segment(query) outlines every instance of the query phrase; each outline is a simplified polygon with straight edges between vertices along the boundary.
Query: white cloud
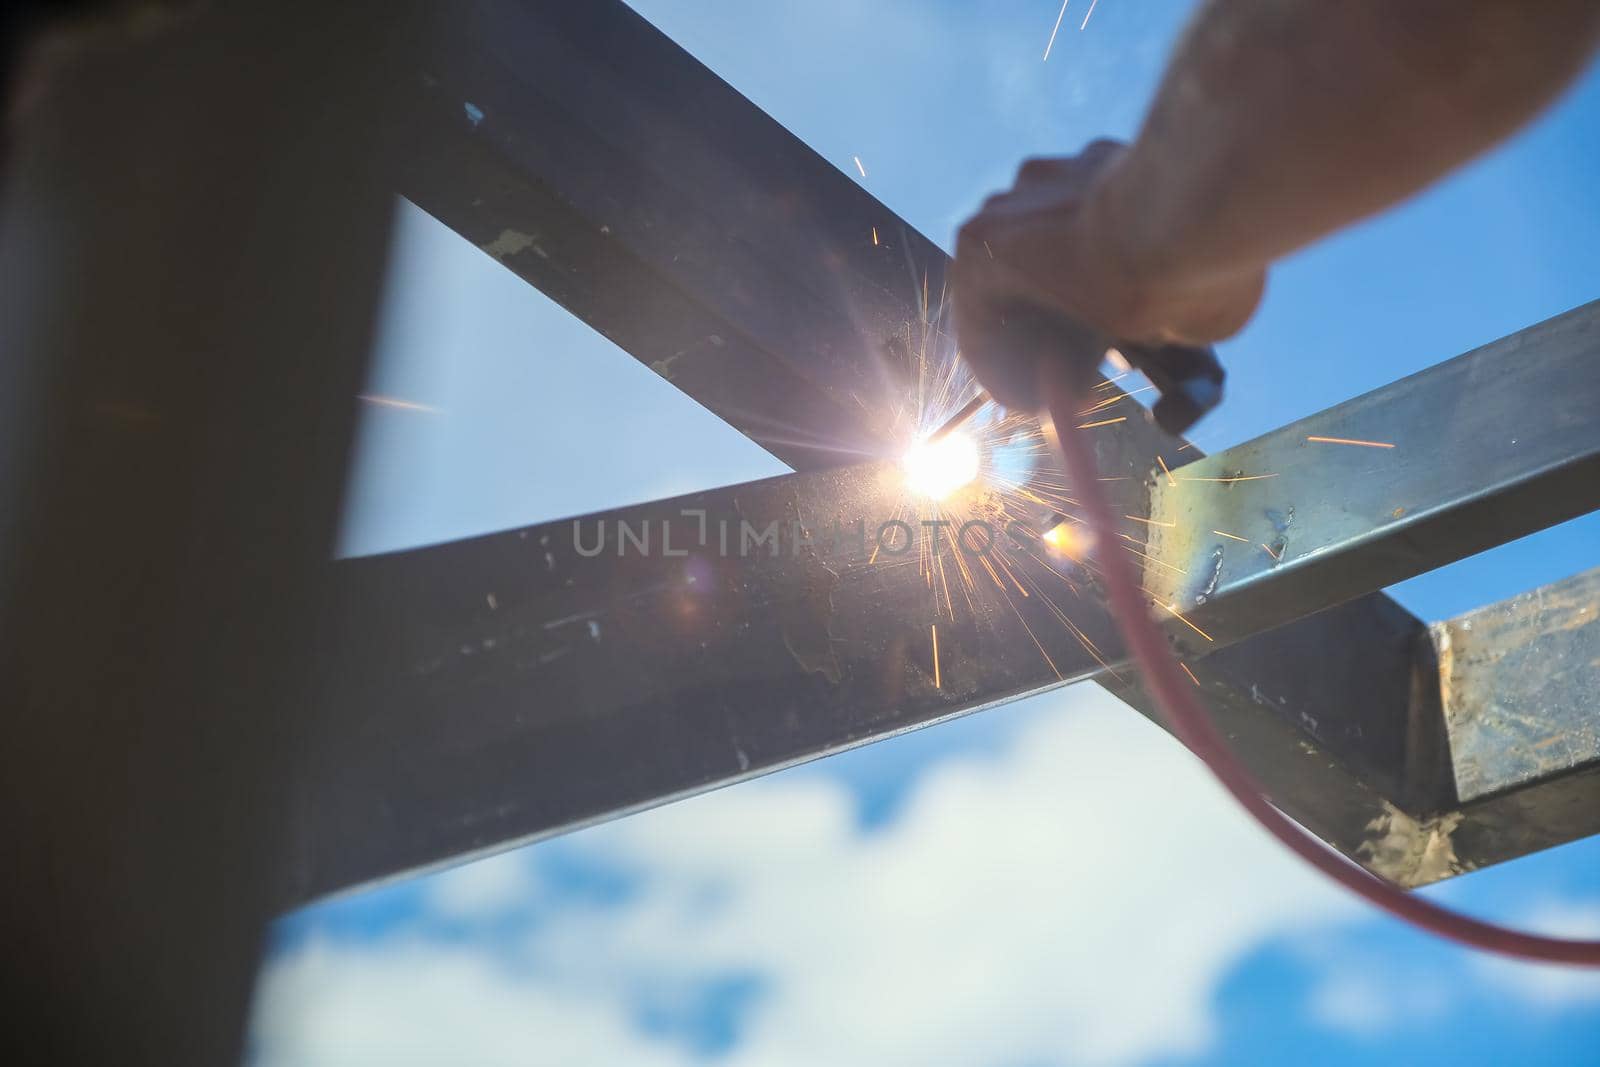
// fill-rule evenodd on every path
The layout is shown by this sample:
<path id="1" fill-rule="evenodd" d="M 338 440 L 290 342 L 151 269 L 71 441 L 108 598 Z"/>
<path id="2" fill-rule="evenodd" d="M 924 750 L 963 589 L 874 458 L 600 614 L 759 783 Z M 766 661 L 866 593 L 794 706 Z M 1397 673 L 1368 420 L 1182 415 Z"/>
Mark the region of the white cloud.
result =
<path id="1" fill-rule="evenodd" d="M 475 1067 L 527 1067 L 536 1064 L 678 1067 L 686 1061 L 672 1049 L 646 1040 L 631 1029 L 618 1003 L 591 997 L 568 997 L 548 987 L 532 989 L 485 957 L 462 946 L 407 939 L 362 951 L 313 940 L 267 968 L 261 980 L 252 1038 L 252 1063 L 301 1067 L 436 1067 L 447 1063 Z"/>
<path id="2" fill-rule="evenodd" d="M 455 1055 L 455 1062 L 500 1062 L 489 1057 L 521 1041 L 528 1062 L 647 1063 L 646 1050 L 670 1061 L 676 1046 L 631 1029 L 628 1007 L 641 982 L 680 983 L 732 971 L 763 974 L 769 991 L 750 1008 L 741 1040 L 725 1062 L 740 1067 L 1048 1061 L 1111 1065 L 1201 1049 L 1213 1038 L 1212 995 L 1229 967 L 1265 939 L 1353 913 L 1355 907 L 1265 840 L 1177 745 L 1098 690 L 1080 688 L 1040 699 L 999 755 L 948 760 L 922 777 L 892 824 L 872 832 L 859 830 L 848 789 L 821 775 L 791 775 L 726 790 L 588 831 L 573 842 L 646 875 L 643 889 L 622 906 L 569 909 L 527 933 L 515 971 L 497 972 L 453 946 L 434 950 L 419 943 L 309 946 L 271 964 L 258 1001 L 263 1063 L 318 1063 L 326 1048 L 392 1047 L 395 1025 L 421 1042 L 473 1031 L 490 1053 Z M 458 888 L 429 898 L 453 910 L 474 895 Z M 481 894 L 489 911 L 503 906 L 497 891 Z"/>
<path id="3" fill-rule="evenodd" d="M 525 851 L 510 851 L 438 873 L 426 881 L 429 908 L 443 917 L 467 919 L 488 918 L 527 906 L 537 887 Z"/>
<path id="4" fill-rule="evenodd" d="M 1480 1005 L 1549 1017 L 1600 1005 L 1600 974 L 1581 968 L 1523 962 L 1484 953 L 1465 953 L 1459 957 L 1469 965 L 1458 971 L 1450 960 L 1429 962 L 1404 953 L 1397 959 L 1392 946 L 1360 947 L 1325 937 L 1306 940 L 1297 946 L 1309 969 L 1319 976 L 1306 1001 L 1307 1016 L 1322 1027 L 1363 1039 L 1377 1039 L 1436 1020 L 1450 1012 L 1473 1011 Z M 1600 938 L 1600 901 L 1564 901 L 1553 898 L 1507 921 L 1515 928 L 1573 938 Z M 1448 896 L 1461 897 L 1466 886 L 1458 884 Z"/>
<path id="5" fill-rule="evenodd" d="M 1591 969 L 1524 963 L 1502 958 L 1484 956 L 1477 959 L 1476 964 L 1484 978 L 1525 1005 L 1538 1011 L 1555 1012 L 1590 1004 L 1600 1004 L 1600 974 Z M 1600 899 L 1583 903 L 1548 901 L 1531 911 L 1520 926 L 1531 931 L 1572 938 L 1600 939 Z"/>
<path id="6" fill-rule="evenodd" d="M 1387 974 L 1381 966 L 1374 971 L 1337 970 L 1321 980 L 1311 993 L 1307 1007 L 1311 1019 L 1329 1029 L 1365 1038 L 1375 1038 L 1401 1028 L 1437 1019 L 1452 1007 L 1450 992 L 1425 980 L 1407 980 Z"/>

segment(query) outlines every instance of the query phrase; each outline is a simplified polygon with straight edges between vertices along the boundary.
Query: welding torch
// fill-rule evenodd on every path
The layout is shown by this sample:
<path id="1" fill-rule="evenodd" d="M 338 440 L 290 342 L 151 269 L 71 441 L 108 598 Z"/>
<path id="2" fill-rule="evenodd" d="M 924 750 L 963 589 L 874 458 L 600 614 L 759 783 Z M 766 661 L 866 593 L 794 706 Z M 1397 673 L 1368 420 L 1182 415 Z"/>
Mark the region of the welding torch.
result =
<path id="1" fill-rule="evenodd" d="M 1162 430 L 1177 437 L 1221 402 L 1225 373 L 1212 348 L 1201 346 L 1111 343 L 1065 315 L 1040 308 L 1019 308 L 1006 316 L 1006 343 L 1016 346 L 1026 358 L 1064 361 L 1068 379 L 1084 389 L 1109 349 L 1115 348 L 1131 367 L 1142 372 L 1160 394 L 1150 413 Z M 970 420 L 989 398 L 987 391 L 981 391 L 927 438 L 936 442 Z"/>

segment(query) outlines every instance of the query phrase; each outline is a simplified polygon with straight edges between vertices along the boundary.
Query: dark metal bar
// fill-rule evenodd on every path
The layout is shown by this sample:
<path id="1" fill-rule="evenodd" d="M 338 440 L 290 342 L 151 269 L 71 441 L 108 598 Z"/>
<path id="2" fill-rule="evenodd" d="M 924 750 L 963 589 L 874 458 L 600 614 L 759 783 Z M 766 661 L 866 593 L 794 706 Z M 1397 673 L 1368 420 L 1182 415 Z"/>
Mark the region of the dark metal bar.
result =
<path id="1" fill-rule="evenodd" d="M 1595 707 L 1600 689 L 1600 568 L 1431 626 L 1439 695 L 1452 758 L 1454 784 L 1462 814 L 1446 835 L 1456 862 L 1463 870 L 1484 865 L 1531 841 L 1552 845 L 1596 832 L 1600 801 L 1600 718 Z"/>
<path id="2" fill-rule="evenodd" d="M 299 898 L 577 826 L 845 748 L 1099 669 L 1094 657 L 1054 618 L 1076 595 L 1061 577 L 1024 573 L 1035 595 L 1006 598 L 987 580 L 970 608 L 958 586 L 956 619 L 910 551 L 896 554 L 905 532 L 893 529 L 878 550 L 876 516 L 891 517 L 902 496 L 898 468 L 876 464 L 789 476 L 433 548 L 339 563 L 346 596 L 338 643 L 343 670 L 327 712 L 347 730 L 323 749 L 326 772 L 313 779 L 300 832 L 307 848 L 296 876 Z M 1115 656 L 1114 638 L 1104 613 L 1078 622 L 1088 639 Z M 940 627 L 937 681 L 930 626 Z"/>
<path id="3" fill-rule="evenodd" d="M 1431 671 L 1425 654 L 1429 646 L 1425 626 L 1389 598 L 1377 593 L 1251 638 L 1198 660 L 1187 661 L 1212 716 L 1276 805 L 1335 849 L 1402 884 L 1419 884 L 1456 871 L 1425 877 L 1422 851 L 1399 853 L 1392 843 L 1402 827 L 1431 825 L 1429 819 L 1454 809 L 1439 703 L 1430 697 Z M 1159 723 L 1159 711 L 1133 675 L 1099 680 L 1109 691 Z M 1506 859 L 1545 846 L 1508 838 L 1510 847 L 1485 863 Z"/>
<path id="4" fill-rule="evenodd" d="M 422 550 L 342 562 L 341 670 L 324 717 L 343 732 L 327 738 L 304 800 L 294 899 L 527 841 L 752 776 L 1073 680 L 1098 676 L 1137 706 L 1139 702 L 1104 665 L 1121 659 L 1120 644 L 1086 571 L 1016 553 L 1008 561 L 1026 598 L 983 579 L 953 593 L 954 619 L 919 552 L 873 557 L 880 516 L 904 516 L 897 469 L 872 465 L 792 476 Z M 1404 766 L 1438 756 L 1437 738 L 1407 730 L 1415 646 L 1427 640 L 1423 625 L 1382 596 L 1375 595 L 1195 663 L 1214 707 L 1229 715 L 1229 733 L 1287 811 L 1353 854 L 1366 839 L 1365 827 L 1419 779 Z M 1345 697 L 1373 709 L 1367 734 L 1342 716 Z M 1308 640 L 1323 650 L 1312 671 L 1290 650 Z M 755 539 L 770 530 L 780 539 L 777 556 Z M 939 627 L 937 685 L 931 630 Z M 1333 755 L 1335 745 L 1357 757 L 1354 765 Z M 952 575 L 957 565 L 947 544 L 943 564 Z"/>
<path id="5" fill-rule="evenodd" d="M 914 376 L 914 362 L 938 318 L 946 259 L 941 250 L 618 0 L 480 0 L 438 6 L 441 23 L 410 132 L 419 149 L 400 174 L 400 190 L 799 470 L 848 462 L 840 447 L 874 451 Z"/>
<path id="6" fill-rule="evenodd" d="M 1431 626 L 1439 667 L 1439 681 L 1454 760 L 1455 789 L 1463 801 L 1479 800 L 1532 781 L 1583 768 L 1600 761 L 1600 722 L 1595 703 L 1600 693 L 1600 568 Z"/>
<path id="7" fill-rule="evenodd" d="M 859 427 L 859 409 L 847 410 L 765 351 L 746 332 L 664 270 L 519 169 L 467 122 L 460 107 L 436 89 L 419 92 L 412 107 L 413 129 L 428 146 L 398 162 L 398 188 L 468 240 L 796 469 L 823 469 L 853 459 L 849 450 L 869 451 L 879 446 L 873 435 Z"/>

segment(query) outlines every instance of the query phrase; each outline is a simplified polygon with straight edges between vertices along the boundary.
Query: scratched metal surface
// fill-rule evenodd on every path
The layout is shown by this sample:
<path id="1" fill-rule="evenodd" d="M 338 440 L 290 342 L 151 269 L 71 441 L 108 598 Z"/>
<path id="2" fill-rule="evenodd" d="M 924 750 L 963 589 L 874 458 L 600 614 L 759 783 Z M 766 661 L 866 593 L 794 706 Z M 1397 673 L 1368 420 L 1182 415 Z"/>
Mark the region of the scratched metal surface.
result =
<path id="1" fill-rule="evenodd" d="M 1155 482 L 1151 517 L 1158 525 L 1148 527 L 1150 550 L 1158 559 L 1187 561 L 1185 574 L 1168 567 L 1147 567 L 1146 585 L 1185 609 L 1206 630 L 1228 626 L 1218 602 L 1223 595 L 1249 594 L 1253 611 L 1226 615 L 1256 623 L 1296 618 L 1594 510 L 1600 503 L 1600 304 L 1596 301 L 1211 457 L 1199 460 Z M 1391 444 L 1388 448 L 1309 441 L 1313 435 Z M 1240 476 L 1255 480 L 1204 482 Z"/>
<path id="2" fill-rule="evenodd" d="M 1600 765 L 1600 568 L 1430 627 L 1438 652 L 1441 692 L 1453 756 L 1456 788 L 1462 802 L 1477 800 L 1546 777 Z"/>
<path id="3" fill-rule="evenodd" d="M 900 471 L 891 465 L 869 465 L 784 477 L 568 521 L 402 553 L 339 563 L 340 615 L 328 622 L 333 661 L 324 734 L 296 805 L 302 813 L 299 897 L 548 834 L 788 765 L 1094 672 L 1099 663 L 1057 619 L 1067 609 L 1104 657 L 1120 655 L 1104 611 L 1077 612 L 1078 593 L 1041 563 L 1018 573 L 1034 594 L 1001 596 L 991 582 L 953 591 L 955 613 L 914 552 L 894 559 L 851 537 L 853 520 L 887 521 L 903 496 Z M 742 534 L 744 522 L 759 535 L 775 521 L 782 539 L 778 553 Z M 650 555 L 619 536 L 619 520 L 638 536 L 649 525 Z M 803 525 L 814 544 L 795 548 L 794 523 Z M 586 557 L 604 523 L 604 555 Z M 839 547 L 828 546 L 835 517 L 844 523 Z M 938 678 L 931 649 L 932 625 L 939 626 Z"/>

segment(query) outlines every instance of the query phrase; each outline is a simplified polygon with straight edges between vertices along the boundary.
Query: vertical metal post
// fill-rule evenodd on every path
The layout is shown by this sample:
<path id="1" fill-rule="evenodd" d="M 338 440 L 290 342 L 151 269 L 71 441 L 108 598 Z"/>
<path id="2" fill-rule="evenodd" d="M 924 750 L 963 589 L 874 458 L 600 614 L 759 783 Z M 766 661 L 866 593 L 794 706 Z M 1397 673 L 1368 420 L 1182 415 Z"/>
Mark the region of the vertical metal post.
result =
<path id="1" fill-rule="evenodd" d="M 0 232 L 0 512 L 0 702 L 7 734 L 0 748 L 0 830 L 7 870 L 0 920 L 0 966 L 16 1044 L 29 1062 L 223 1064 L 235 1060 L 261 937 L 284 856 L 282 783 L 306 741 L 319 608 L 392 214 L 384 95 L 404 26 L 395 5 L 371 3 L 289 13 L 268 5 L 222 5 L 149 32 L 86 37 L 15 131 Z"/>

